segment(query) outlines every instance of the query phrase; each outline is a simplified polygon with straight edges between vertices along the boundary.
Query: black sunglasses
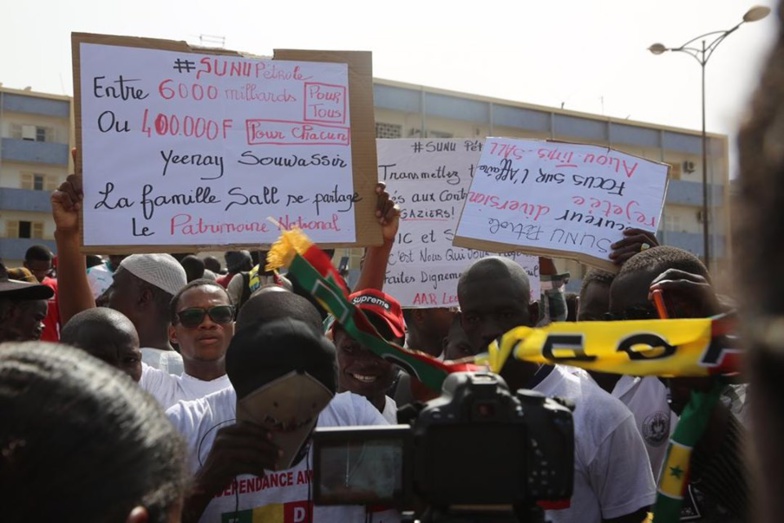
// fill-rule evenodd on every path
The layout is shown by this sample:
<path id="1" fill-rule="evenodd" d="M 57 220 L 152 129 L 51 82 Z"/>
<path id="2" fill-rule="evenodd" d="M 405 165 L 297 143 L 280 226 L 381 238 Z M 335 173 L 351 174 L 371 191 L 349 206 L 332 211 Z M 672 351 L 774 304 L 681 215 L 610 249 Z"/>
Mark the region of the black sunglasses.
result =
<path id="1" fill-rule="evenodd" d="M 177 320 L 184 326 L 188 328 L 198 327 L 204 320 L 205 316 L 209 316 L 212 321 L 218 324 L 227 324 L 234 320 L 234 307 L 230 305 L 218 305 L 208 309 L 202 308 L 191 308 L 185 309 L 176 313 Z"/>

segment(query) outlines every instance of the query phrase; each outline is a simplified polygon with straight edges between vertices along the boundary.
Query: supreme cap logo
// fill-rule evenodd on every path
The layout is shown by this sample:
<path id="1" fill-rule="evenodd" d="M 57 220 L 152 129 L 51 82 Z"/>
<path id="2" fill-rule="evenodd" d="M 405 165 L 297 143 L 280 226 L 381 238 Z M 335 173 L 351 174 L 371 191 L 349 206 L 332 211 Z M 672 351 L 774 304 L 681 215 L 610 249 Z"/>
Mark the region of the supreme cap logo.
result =
<path id="1" fill-rule="evenodd" d="M 358 306 L 364 304 L 368 304 L 378 306 L 383 308 L 388 311 L 391 310 L 390 304 L 386 301 L 382 299 L 375 296 L 369 295 L 361 295 L 363 296 L 358 296 L 352 299 L 352 303 Z"/>

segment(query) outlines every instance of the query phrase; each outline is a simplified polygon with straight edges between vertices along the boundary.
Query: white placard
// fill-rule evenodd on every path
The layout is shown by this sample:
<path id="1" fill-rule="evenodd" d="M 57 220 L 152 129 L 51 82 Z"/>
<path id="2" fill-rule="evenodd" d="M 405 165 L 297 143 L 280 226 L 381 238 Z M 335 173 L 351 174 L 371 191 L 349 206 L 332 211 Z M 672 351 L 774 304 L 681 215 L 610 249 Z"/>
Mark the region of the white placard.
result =
<path id="1" fill-rule="evenodd" d="M 492 244 L 496 248 L 523 248 L 526 252 L 574 258 L 591 264 L 608 267 L 611 244 L 621 239 L 623 230 L 630 227 L 655 232 L 658 228 L 667 184 L 668 166 L 604 147 L 558 142 L 487 138 L 457 229 L 456 244 L 472 246 Z"/>
<path id="2" fill-rule="evenodd" d="M 267 60 L 86 43 L 80 43 L 81 120 L 84 193 L 84 246 L 141 245 L 254 245 L 274 242 L 280 231 L 267 217 L 275 219 L 284 227 L 299 226 L 317 243 L 350 243 L 356 240 L 354 205 L 358 200 L 353 183 L 347 64 Z"/>
<path id="3" fill-rule="evenodd" d="M 399 233 L 389 260 L 384 290 L 398 299 L 404 307 L 457 307 L 457 284 L 460 274 L 474 262 L 491 253 L 452 246 L 458 218 L 481 153 L 484 140 L 466 139 L 389 139 L 376 141 L 379 166 L 379 181 L 385 182 L 389 193 L 401 207 L 401 219 Z M 505 255 L 517 261 L 528 272 L 533 300 L 540 298 L 538 258 L 508 251 Z"/>

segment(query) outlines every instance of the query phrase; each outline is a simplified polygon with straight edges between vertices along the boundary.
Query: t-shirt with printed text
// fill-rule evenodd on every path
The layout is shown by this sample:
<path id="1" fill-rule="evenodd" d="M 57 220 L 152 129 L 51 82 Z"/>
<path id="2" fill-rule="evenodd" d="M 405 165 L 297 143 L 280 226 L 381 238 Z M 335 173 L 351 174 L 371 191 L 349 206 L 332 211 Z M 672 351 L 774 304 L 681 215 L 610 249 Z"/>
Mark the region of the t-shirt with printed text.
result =
<path id="1" fill-rule="evenodd" d="M 374 523 L 395 523 L 399 521 L 399 512 L 392 510 L 370 512 L 360 506 L 317 506 L 313 505 L 311 484 L 313 473 L 312 449 L 309 449 L 307 456 L 292 468 L 282 471 L 266 471 L 264 476 L 242 475 L 211 501 L 200 518 L 200 522 L 295 523 L 362 523 L 370 513 Z M 180 402 L 166 411 L 167 416 L 186 439 L 190 469 L 194 474 L 206 460 L 219 429 L 234 422 L 236 415 L 236 393 L 232 387 L 197 400 Z M 387 425 L 386 421 L 375 407 L 363 397 L 349 392 L 336 395 L 318 417 L 317 427 L 371 425 Z"/>

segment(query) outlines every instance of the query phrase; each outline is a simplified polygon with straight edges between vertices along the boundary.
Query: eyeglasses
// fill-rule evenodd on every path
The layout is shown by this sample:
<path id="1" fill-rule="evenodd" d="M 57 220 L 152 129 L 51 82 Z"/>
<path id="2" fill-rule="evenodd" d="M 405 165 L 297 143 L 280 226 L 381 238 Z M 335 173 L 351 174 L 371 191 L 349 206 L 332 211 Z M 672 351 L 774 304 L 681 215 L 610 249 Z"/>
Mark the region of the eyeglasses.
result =
<path id="1" fill-rule="evenodd" d="M 176 318 L 184 327 L 191 328 L 198 327 L 204 320 L 205 316 L 209 316 L 212 321 L 221 325 L 230 323 L 234 318 L 234 307 L 230 305 L 218 305 L 208 309 L 202 308 L 193 308 L 185 309 L 176 313 Z"/>

